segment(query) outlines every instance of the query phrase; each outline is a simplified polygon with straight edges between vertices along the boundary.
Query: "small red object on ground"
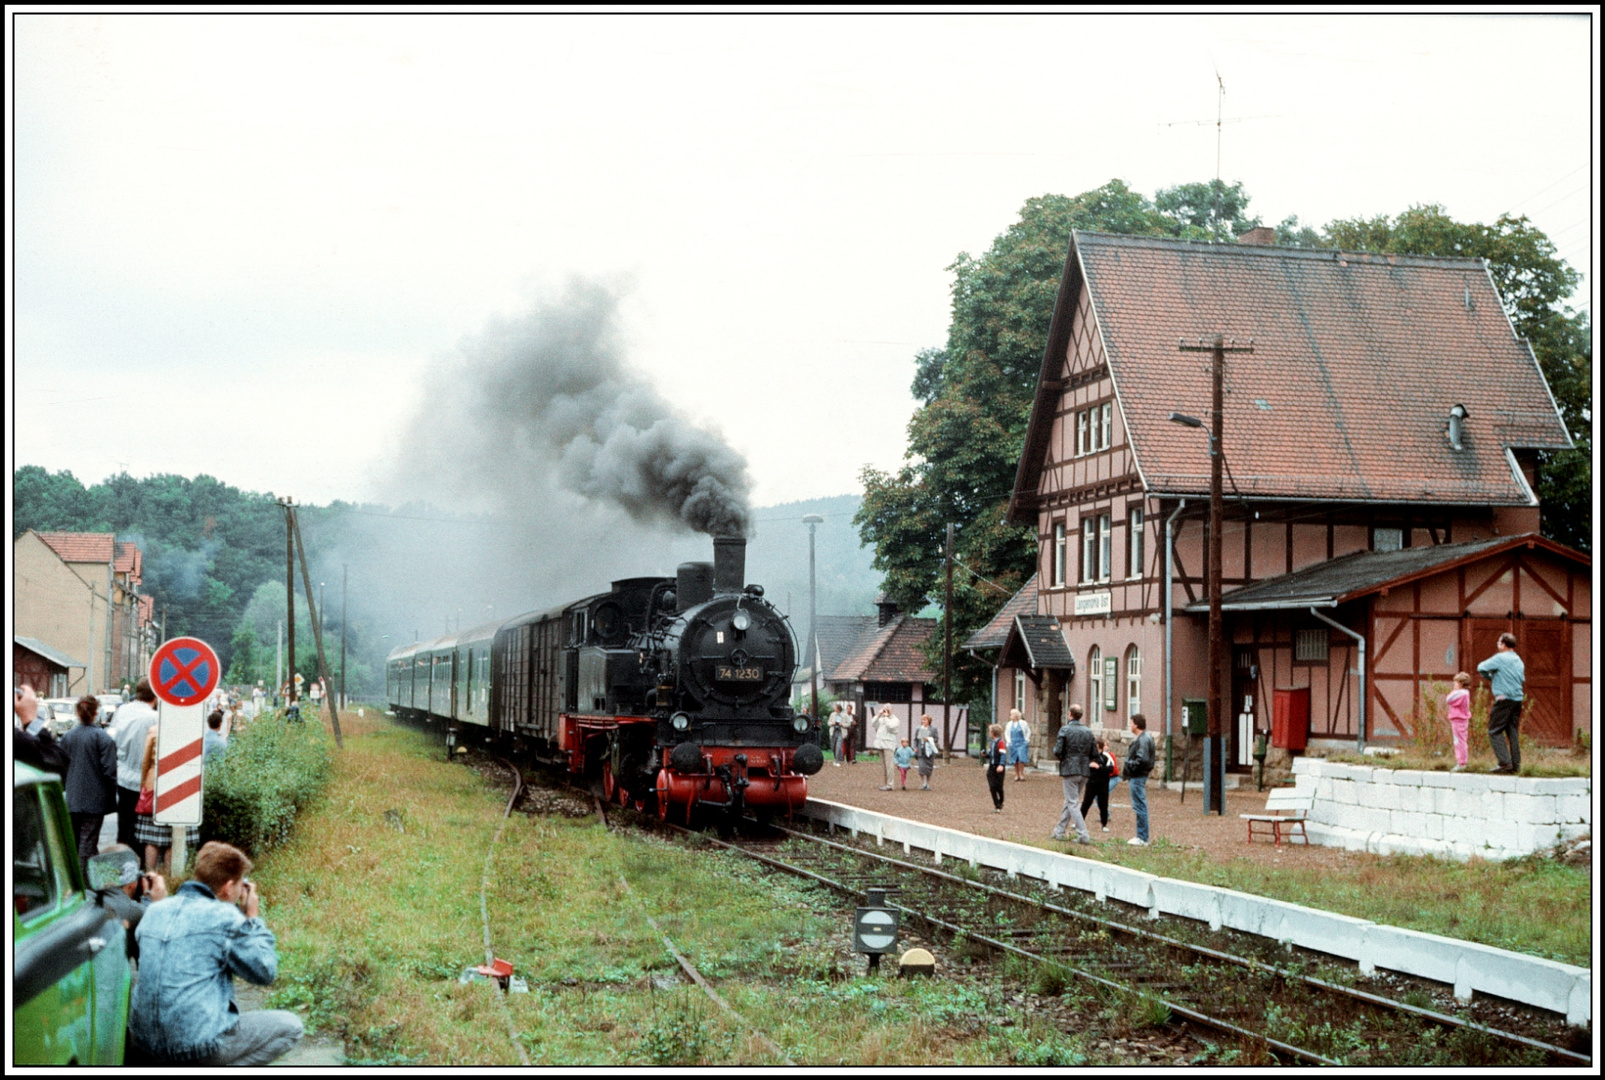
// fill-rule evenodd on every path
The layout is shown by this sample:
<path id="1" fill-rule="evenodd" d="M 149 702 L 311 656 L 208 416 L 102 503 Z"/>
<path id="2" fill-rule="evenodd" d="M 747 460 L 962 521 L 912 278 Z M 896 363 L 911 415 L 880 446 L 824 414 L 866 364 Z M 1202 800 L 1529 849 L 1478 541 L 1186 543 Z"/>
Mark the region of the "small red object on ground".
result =
<path id="1" fill-rule="evenodd" d="M 491 978 L 506 979 L 512 974 L 514 968 L 511 962 L 498 958 L 493 958 L 492 964 L 480 965 L 476 969 L 479 973 Z"/>

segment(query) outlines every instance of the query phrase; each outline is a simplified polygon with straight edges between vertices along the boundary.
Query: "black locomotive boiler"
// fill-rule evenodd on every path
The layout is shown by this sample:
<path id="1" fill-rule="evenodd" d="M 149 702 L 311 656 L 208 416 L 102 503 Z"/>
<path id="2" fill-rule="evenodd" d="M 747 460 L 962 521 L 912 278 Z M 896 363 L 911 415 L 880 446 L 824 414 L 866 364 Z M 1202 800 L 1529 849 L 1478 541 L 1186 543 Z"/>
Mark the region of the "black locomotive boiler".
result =
<path id="1" fill-rule="evenodd" d="M 654 804 L 660 816 L 689 821 L 695 809 L 766 815 L 795 811 L 807 797 L 807 779 L 823 765 L 815 723 L 789 706 L 790 687 L 799 654 L 788 619 L 764 598 L 762 586 L 745 584 L 745 539 L 716 538 L 713 562 L 682 563 L 674 578 L 646 577 L 615 581 L 610 590 L 563 606 L 393 650 L 387 659 L 387 702 L 399 717 L 443 727 L 454 737 L 473 737 L 562 765 L 577 777 L 599 782 L 608 800 L 640 806 Z"/>

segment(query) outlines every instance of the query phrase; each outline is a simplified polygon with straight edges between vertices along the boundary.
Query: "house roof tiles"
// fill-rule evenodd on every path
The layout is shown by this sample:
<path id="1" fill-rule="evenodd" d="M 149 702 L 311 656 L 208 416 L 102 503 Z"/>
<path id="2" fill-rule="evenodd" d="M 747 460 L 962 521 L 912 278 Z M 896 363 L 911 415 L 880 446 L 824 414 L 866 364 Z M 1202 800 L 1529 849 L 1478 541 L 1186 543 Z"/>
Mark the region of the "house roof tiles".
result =
<path id="1" fill-rule="evenodd" d="M 926 683 L 934 681 L 938 677 L 925 666 L 923 646 L 936 627 L 936 620 L 901 615 L 861 639 L 856 648 L 832 673 L 831 678 L 837 681 L 872 681 Z"/>
<path id="2" fill-rule="evenodd" d="M 1002 648 L 1006 642 L 1015 616 L 1019 614 L 1035 614 L 1037 605 L 1037 575 L 1033 574 L 1021 589 L 1010 598 L 990 621 L 972 634 L 961 647 L 967 650 Z"/>
<path id="3" fill-rule="evenodd" d="M 1482 260 L 1382 255 L 1108 235 L 1074 232 L 1011 509 L 1012 520 L 1029 521 L 1062 388 L 1059 377 L 1081 286 L 1087 291 L 1131 450 L 1147 491 L 1166 494 L 1204 494 L 1210 484 L 1207 435 L 1167 422 L 1172 410 L 1207 416 L 1210 398 L 1209 353 L 1181 352 L 1177 344 L 1216 334 L 1254 345 L 1252 353 L 1227 354 L 1223 445 L 1236 487 L 1245 497 L 1530 506 L 1535 501 L 1506 448 L 1564 448 L 1571 442 L 1530 348 L 1516 337 Z M 1463 450 L 1452 448 L 1445 432 L 1450 408 L 1459 402 L 1469 411 Z"/>
<path id="4" fill-rule="evenodd" d="M 41 532 L 37 536 L 61 557 L 65 563 L 108 563 L 113 561 L 115 540 L 113 533 Z"/>

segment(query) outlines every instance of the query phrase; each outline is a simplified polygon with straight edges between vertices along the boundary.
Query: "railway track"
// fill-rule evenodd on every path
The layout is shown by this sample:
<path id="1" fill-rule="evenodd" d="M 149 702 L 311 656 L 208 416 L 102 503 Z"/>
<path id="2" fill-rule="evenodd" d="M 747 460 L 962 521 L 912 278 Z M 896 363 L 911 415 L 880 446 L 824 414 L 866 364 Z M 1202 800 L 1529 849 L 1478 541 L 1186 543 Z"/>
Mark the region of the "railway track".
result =
<path id="1" fill-rule="evenodd" d="M 1131 996 L 1162 1016 L 1216 1033 L 1239 1048 L 1242 1062 L 1393 1067 L 1419 1065 L 1588 1067 L 1592 1059 L 1571 1049 L 1216 948 L 1187 941 L 1124 921 L 1075 910 L 1049 896 L 1031 894 L 1023 881 L 1004 888 L 993 872 L 952 873 L 802 831 L 752 824 L 759 836 L 728 841 L 670 826 L 695 841 L 730 849 L 773 869 L 809 879 L 850 896 L 862 896 L 868 886 L 892 889 L 904 918 L 919 920 L 935 935 L 1040 965 L 1057 978 Z"/>
<path id="2" fill-rule="evenodd" d="M 816 882 L 849 897 L 861 898 L 870 886 L 892 890 L 901 914 L 965 949 L 1014 956 L 1041 968 L 1065 985 L 1079 982 L 1168 1011 L 1172 1023 L 1214 1032 L 1241 1051 L 1237 1063 L 1369 1066 L 1592 1067 L 1588 1053 L 1312 975 L 1298 968 L 1179 938 L 1136 923 L 1076 909 L 1064 894 L 1040 883 L 961 865 L 956 873 L 802 830 L 745 822 L 752 835 L 722 839 L 596 801 L 598 815 L 610 828 L 632 824 L 646 831 L 669 831 L 692 843 L 727 849 L 775 870 Z"/>

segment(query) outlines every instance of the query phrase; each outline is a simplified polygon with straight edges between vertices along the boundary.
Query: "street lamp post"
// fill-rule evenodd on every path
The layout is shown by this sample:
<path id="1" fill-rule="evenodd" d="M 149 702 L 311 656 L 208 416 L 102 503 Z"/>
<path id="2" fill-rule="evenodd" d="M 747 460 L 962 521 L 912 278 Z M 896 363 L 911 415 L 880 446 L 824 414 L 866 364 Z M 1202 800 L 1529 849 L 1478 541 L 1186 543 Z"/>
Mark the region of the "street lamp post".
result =
<path id="1" fill-rule="evenodd" d="M 812 653 L 810 668 L 811 685 L 809 711 L 817 724 L 819 714 L 818 703 L 818 672 L 819 660 L 816 637 L 816 589 L 815 566 L 815 535 L 817 525 L 825 521 L 821 515 L 807 514 L 802 519 L 809 529 L 810 600 L 809 649 Z"/>
<path id="2" fill-rule="evenodd" d="M 1222 335 L 1217 334 L 1210 343 L 1201 338 L 1194 344 L 1178 341 L 1179 351 L 1211 352 L 1212 408 L 1209 450 L 1211 469 L 1209 514 L 1209 545 L 1207 583 L 1209 599 L 1209 654 L 1210 676 L 1206 735 L 1204 743 L 1204 813 L 1224 814 L 1224 752 L 1222 736 L 1222 720 L 1225 704 L 1225 649 L 1222 610 L 1221 574 L 1223 497 L 1223 381 L 1226 352 L 1253 352 L 1252 340 L 1245 346 L 1228 345 Z M 1173 412 L 1169 419 L 1187 426 L 1202 427 L 1198 419 Z"/>

